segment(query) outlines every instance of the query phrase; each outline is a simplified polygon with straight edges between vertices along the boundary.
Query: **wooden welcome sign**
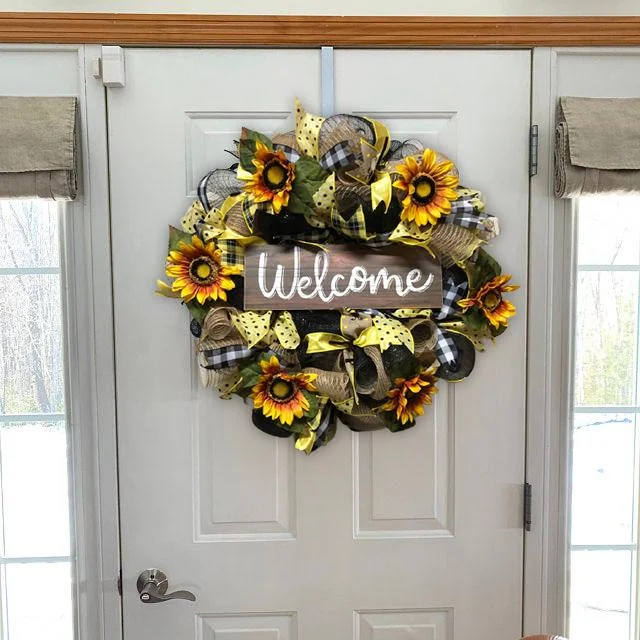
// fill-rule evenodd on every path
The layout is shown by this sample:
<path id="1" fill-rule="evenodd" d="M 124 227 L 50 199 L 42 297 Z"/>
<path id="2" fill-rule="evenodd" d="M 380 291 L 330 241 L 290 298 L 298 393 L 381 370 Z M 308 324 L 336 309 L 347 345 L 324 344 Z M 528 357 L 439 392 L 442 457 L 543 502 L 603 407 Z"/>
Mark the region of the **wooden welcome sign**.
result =
<path id="1" fill-rule="evenodd" d="M 441 267 L 423 249 L 404 246 L 386 248 L 380 252 L 357 245 L 326 245 L 323 250 L 298 246 L 254 245 L 246 248 L 244 276 L 244 301 L 246 310 L 305 310 L 351 308 L 357 309 L 374 308 L 388 309 L 405 308 L 439 308 L 442 304 L 442 284 Z"/>

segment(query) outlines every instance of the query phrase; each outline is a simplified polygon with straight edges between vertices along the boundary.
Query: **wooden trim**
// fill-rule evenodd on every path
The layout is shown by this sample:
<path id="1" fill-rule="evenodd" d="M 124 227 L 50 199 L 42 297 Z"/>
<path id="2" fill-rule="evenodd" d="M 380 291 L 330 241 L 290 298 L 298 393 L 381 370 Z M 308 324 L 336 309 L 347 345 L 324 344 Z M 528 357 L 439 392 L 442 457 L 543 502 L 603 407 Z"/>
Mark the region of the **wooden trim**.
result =
<path id="1" fill-rule="evenodd" d="M 321 45 L 343 47 L 518 47 L 551 46 L 622 46 L 640 45 L 640 16 L 566 17 L 489 17 L 293 16 L 262 15 L 258 16 L 158 14 L 20 12 L 0 12 L 0 42 L 9 43 L 113 44 L 118 45 L 173 46 L 271 46 L 317 47 Z"/>

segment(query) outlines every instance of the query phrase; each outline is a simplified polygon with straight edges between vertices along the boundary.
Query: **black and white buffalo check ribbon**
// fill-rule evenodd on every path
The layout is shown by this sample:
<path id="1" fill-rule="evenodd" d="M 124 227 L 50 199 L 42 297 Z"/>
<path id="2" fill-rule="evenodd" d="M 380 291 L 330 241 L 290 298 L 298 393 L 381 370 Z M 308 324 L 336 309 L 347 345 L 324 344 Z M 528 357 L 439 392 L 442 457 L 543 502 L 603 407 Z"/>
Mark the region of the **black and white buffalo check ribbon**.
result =
<path id="1" fill-rule="evenodd" d="M 439 320 L 443 320 L 460 310 L 456 303 L 465 296 L 468 288 L 468 283 L 462 271 L 450 270 L 445 270 L 443 281 L 443 301 L 439 312 L 434 319 Z"/>
<path id="2" fill-rule="evenodd" d="M 436 334 L 437 338 L 435 350 L 436 356 L 439 362 L 442 364 L 452 365 L 458 360 L 458 350 L 453 340 L 448 332 L 436 326 Z"/>
<path id="3" fill-rule="evenodd" d="M 288 161 L 294 163 L 301 157 L 299 153 L 293 148 L 287 145 L 279 143 L 274 143 L 274 149 L 282 151 Z"/>
<path id="4" fill-rule="evenodd" d="M 357 156 L 352 150 L 348 141 L 344 140 L 335 145 L 324 154 L 319 160 L 320 164 L 326 171 L 331 172 L 352 167 L 357 163 Z"/>
<path id="5" fill-rule="evenodd" d="M 442 217 L 441 222 L 447 224 L 454 224 L 467 229 L 486 230 L 491 218 L 489 215 L 479 209 L 479 205 L 483 205 L 478 192 L 471 192 L 468 194 L 460 195 L 456 200 L 451 203 L 451 211 L 449 215 Z"/>
<path id="6" fill-rule="evenodd" d="M 456 303 L 466 294 L 468 288 L 468 283 L 465 275 L 462 270 L 452 269 L 445 269 L 443 276 L 443 302 L 439 312 L 435 317 L 436 320 L 444 320 L 460 310 Z M 436 346 L 435 350 L 438 361 L 442 364 L 452 365 L 457 361 L 458 355 L 458 350 L 454 342 L 449 333 L 445 330 L 438 327 L 436 329 Z"/>
<path id="7" fill-rule="evenodd" d="M 232 345 L 203 351 L 203 355 L 206 362 L 205 369 L 211 369 L 228 368 L 233 366 L 239 361 L 250 357 L 252 353 L 252 349 L 244 345 Z"/>

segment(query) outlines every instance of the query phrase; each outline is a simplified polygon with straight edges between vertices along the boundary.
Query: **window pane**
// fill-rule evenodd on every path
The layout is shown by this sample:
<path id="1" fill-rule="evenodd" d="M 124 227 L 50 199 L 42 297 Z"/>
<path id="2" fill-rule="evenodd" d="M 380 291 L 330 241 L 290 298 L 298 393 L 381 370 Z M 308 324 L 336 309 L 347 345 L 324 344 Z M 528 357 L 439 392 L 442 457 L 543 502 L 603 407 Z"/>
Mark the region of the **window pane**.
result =
<path id="1" fill-rule="evenodd" d="M 2 457 L 2 494 L 4 519 L 5 557 L 66 556 L 70 554 L 67 455 L 66 429 L 64 423 L 6 424 L 0 430 L 0 449 Z"/>
<path id="2" fill-rule="evenodd" d="M 571 544 L 593 545 L 598 544 L 631 544 L 633 540 L 634 502 L 635 424 L 635 414 L 575 414 L 573 435 Z"/>
<path id="3" fill-rule="evenodd" d="M 631 566 L 633 554 L 629 551 L 572 551 L 571 556 L 571 588 L 570 637 L 574 640 L 630 640 Z"/>
<path id="4" fill-rule="evenodd" d="M 0 268 L 25 267 L 59 267 L 58 217 L 58 208 L 56 203 L 42 200 L 0 200 L 0 236 L 3 240 L 0 244 Z"/>
<path id="5" fill-rule="evenodd" d="M 578 264 L 623 265 L 636 265 L 640 263 L 640 196 L 591 196 L 580 198 L 579 226 Z"/>
<path id="6" fill-rule="evenodd" d="M 73 636 L 71 570 L 69 562 L 47 564 L 12 564 L 5 567 L 6 586 L 5 593 L 8 611 L 6 625 L 9 640 L 72 640 Z"/>
<path id="7" fill-rule="evenodd" d="M 580 405 L 631 405 L 635 403 L 636 350 L 638 274 L 631 272 L 580 272 L 578 279 L 576 323 L 575 372 L 575 404 Z"/>
<path id="8" fill-rule="evenodd" d="M 0 637 L 4 640 L 31 640 L 43 638 L 54 640 L 74 640 L 72 581 L 67 429 L 65 417 L 64 338 L 63 332 L 58 224 L 59 208 L 55 203 L 23 200 L 0 201 L 0 367 Z"/>
<path id="9" fill-rule="evenodd" d="M 0 320 L 2 327 L 0 342 L 0 413 L 58 413 L 64 411 L 64 392 L 60 284 L 59 275 L 22 274 L 18 275 L 0 275 Z"/>
<path id="10" fill-rule="evenodd" d="M 637 637 L 636 603 L 637 597 L 638 489 L 640 449 L 636 427 L 638 420 L 638 312 L 640 280 L 640 198 L 627 196 L 581 197 L 578 203 L 578 262 L 574 337 L 574 405 L 571 446 L 571 507 L 569 623 L 569 637 L 573 640 L 631 640 Z"/>

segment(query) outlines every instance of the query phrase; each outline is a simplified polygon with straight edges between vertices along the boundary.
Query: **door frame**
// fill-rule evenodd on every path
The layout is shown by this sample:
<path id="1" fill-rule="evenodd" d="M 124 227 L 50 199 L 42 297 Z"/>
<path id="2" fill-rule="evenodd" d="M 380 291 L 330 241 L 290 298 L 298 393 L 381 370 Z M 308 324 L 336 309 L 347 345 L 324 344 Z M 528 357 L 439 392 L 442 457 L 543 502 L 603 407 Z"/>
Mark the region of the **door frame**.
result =
<path id="1" fill-rule="evenodd" d="M 528 327 L 526 480 L 533 485 L 533 531 L 526 533 L 523 582 L 523 632 L 530 633 L 541 630 L 562 631 L 565 615 L 564 586 L 566 554 L 566 442 L 560 436 L 559 426 L 566 415 L 567 380 L 570 346 L 566 339 L 570 302 L 557 284 L 570 276 L 566 251 L 572 244 L 570 215 L 559 215 L 567 205 L 552 199 L 553 133 L 555 62 L 559 49 L 533 48 L 532 121 L 540 126 L 539 174 L 531 180 L 530 199 L 529 310 L 545 308 L 546 313 Z M 87 596 L 77 601 L 86 634 L 81 639 L 111 640 L 122 639 L 121 613 L 117 587 L 119 566 L 115 397 L 115 374 L 111 285 L 111 263 L 107 153 L 107 131 L 105 91 L 101 83 L 90 76 L 93 62 L 100 54 L 99 46 L 71 47 L 78 51 L 84 88 L 81 110 L 83 124 L 91 124 L 90 132 L 83 126 L 83 163 L 85 167 L 85 201 L 74 205 L 82 212 L 67 230 L 67 258 L 71 267 L 67 284 L 77 294 L 70 296 L 68 319 L 89 317 L 84 337 L 70 347 L 83 364 L 89 383 L 78 386 L 78 402 L 85 402 L 91 435 L 73 444 L 75 459 L 84 461 L 74 469 L 75 484 L 91 489 L 75 493 L 76 499 L 89 495 L 94 502 L 78 504 L 77 513 L 83 513 L 82 521 L 77 523 L 77 539 L 87 559 L 96 558 L 93 576 L 100 576 L 94 602 Z"/>
<path id="2" fill-rule="evenodd" d="M 79 640 L 119 640 L 123 633 L 118 579 L 120 567 L 114 347 L 107 147 L 106 96 L 103 84 L 92 77 L 93 62 L 100 54 L 100 46 L 37 47 L 38 54 L 62 50 L 76 52 L 79 93 L 81 163 L 79 197 L 65 206 L 62 230 L 62 260 L 64 279 L 64 313 L 67 368 L 67 396 L 70 417 L 69 436 L 71 494 L 76 568 L 74 588 L 76 628 Z M 33 46 L 20 48 L 33 50 Z"/>
<path id="3" fill-rule="evenodd" d="M 571 201 L 555 199 L 553 195 L 556 82 L 557 49 L 539 47 L 533 50 L 532 69 L 532 125 L 538 125 L 538 175 L 531 177 L 530 212 L 527 397 L 526 481 L 532 485 L 531 530 L 525 535 L 523 631 L 525 635 L 542 632 L 564 634 L 566 625 L 567 585 L 568 469 L 569 431 L 564 428 L 570 415 L 571 379 L 573 348 L 571 331 L 573 300 L 567 291 L 573 291 L 575 231 Z"/>

